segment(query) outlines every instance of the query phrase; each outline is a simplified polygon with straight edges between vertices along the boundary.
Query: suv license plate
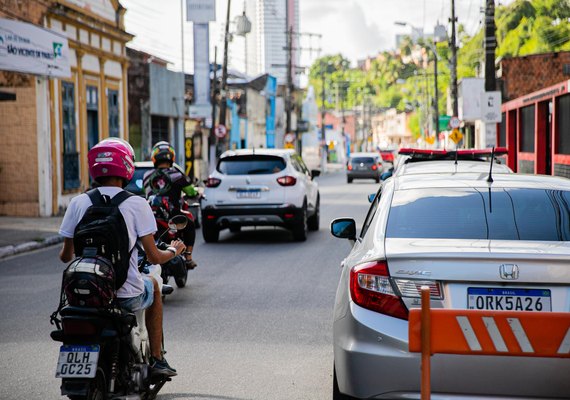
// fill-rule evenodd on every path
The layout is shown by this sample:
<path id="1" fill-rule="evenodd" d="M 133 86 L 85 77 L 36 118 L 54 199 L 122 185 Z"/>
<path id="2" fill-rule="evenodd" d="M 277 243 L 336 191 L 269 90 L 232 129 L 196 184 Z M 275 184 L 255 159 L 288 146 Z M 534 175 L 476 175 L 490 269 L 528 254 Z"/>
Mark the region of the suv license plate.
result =
<path id="1" fill-rule="evenodd" d="M 56 372 L 56 378 L 91 378 L 95 377 L 96 373 L 100 347 L 97 345 L 61 345 Z"/>
<path id="2" fill-rule="evenodd" d="M 236 196 L 237 194 L 237 198 L 256 199 L 261 197 L 261 191 L 259 190 L 238 190 Z"/>
<path id="3" fill-rule="evenodd" d="M 482 310 L 531 311 L 551 311 L 551 290 L 533 289 L 491 288 L 467 288 L 468 297 L 467 301 L 468 309 Z"/>

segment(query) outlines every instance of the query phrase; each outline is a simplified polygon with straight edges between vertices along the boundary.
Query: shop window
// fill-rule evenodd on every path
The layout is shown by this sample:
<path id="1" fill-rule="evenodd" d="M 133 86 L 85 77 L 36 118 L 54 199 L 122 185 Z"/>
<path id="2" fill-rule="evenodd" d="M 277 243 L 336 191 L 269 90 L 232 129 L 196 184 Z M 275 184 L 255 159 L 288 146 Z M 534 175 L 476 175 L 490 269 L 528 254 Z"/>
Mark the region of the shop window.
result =
<path id="1" fill-rule="evenodd" d="M 87 129 L 88 149 L 91 149 L 94 145 L 98 143 L 99 139 L 98 99 L 98 91 L 97 87 L 93 86 L 87 86 L 86 89 L 87 122 Z"/>
<path id="2" fill-rule="evenodd" d="M 535 105 L 525 107 L 521 108 L 521 124 L 520 151 L 528 153 L 534 153 L 535 145 Z"/>
<path id="3" fill-rule="evenodd" d="M 565 95 L 557 98 L 556 101 L 556 116 L 558 127 L 558 141 L 557 154 L 570 154 L 570 95 Z"/>
<path id="4" fill-rule="evenodd" d="M 71 190 L 79 188 L 80 184 L 79 173 L 79 155 L 77 150 L 76 137 L 76 125 L 74 84 L 70 82 L 62 82 L 62 119 L 63 141 L 63 183 L 64 190 Z"/>
<path id="5" fill-rule="evenodd" d="M 160 141 L 169 141 L 169 118 L 160 116 L 152 116 L 151 119 L 152 145 Z"/>
<path id="6" fill-rule="evenodd" d="M 110 137 L 119 137 L 119 112 L 118 91 L 109 89 L 107 92 L 108 102 L 108 112 L 109 134 Z"/>

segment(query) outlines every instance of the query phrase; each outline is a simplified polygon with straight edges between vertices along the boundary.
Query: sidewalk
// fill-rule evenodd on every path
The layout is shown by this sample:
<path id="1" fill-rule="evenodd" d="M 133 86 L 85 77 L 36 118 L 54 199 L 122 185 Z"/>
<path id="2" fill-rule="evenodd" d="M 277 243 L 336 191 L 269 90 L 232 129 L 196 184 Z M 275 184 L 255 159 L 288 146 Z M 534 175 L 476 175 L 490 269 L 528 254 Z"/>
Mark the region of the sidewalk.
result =
<path id="1" fill-rule="evenodd" d="M 0 216 L 0 260 L 11 255 L 17 254 L 41 248 L 62 242 L 63 239 L 57 234 L 63 217 L 39 217 L 35 218 L 27 217 L 14 217 Z"/>

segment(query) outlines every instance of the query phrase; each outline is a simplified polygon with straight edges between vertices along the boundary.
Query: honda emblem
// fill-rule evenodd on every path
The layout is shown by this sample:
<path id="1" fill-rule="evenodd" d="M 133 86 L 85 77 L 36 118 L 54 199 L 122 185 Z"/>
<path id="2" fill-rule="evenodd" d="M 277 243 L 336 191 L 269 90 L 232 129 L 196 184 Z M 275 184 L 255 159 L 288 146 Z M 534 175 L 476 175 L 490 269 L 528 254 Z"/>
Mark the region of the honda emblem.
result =
<path id="1" fill-rule="evenodd" d="M 499 268 L 500 275 L 501 279 L 508 280 L 517 280 L 519 277 L 519 269 L 518 265 L 514 264 L 502 264 Z"/>

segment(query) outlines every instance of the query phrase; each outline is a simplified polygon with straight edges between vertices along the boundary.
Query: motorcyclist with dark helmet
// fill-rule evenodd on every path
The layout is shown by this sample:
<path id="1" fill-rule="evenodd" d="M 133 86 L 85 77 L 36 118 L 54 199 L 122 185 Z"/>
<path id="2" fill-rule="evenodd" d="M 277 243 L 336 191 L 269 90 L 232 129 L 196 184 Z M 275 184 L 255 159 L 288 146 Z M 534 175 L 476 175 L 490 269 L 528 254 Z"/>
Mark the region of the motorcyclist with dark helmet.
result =
<path id="1" fill-rule="evenodd" d="M 145 194 L 148 200 L 151 196 L 155 196 L 155 201 L 162 201 L 164 198 L 168 202 L 171 216 L 181 213 L 182 192 L 191 197 L 195 197 L 198 193 L 193 185 L 190 177 L 189 177 L 173 166 L 175 158 L 175 150 L 167 141 L 159 141 L 153 147 L 151 153 L 151 161 L 153 162 L 155 169 L 147 172 L 144 176 L 143 183 Z M 187 226 L 182 232 L 183 236 L 183 240 L 187 248 L 186 255 L 186 264 L 189 269 L 195 268 L 197 264 L 192 258 L 192 252 L 195 241 L 195 225 L 193 221 L 189 220 Z"/>

